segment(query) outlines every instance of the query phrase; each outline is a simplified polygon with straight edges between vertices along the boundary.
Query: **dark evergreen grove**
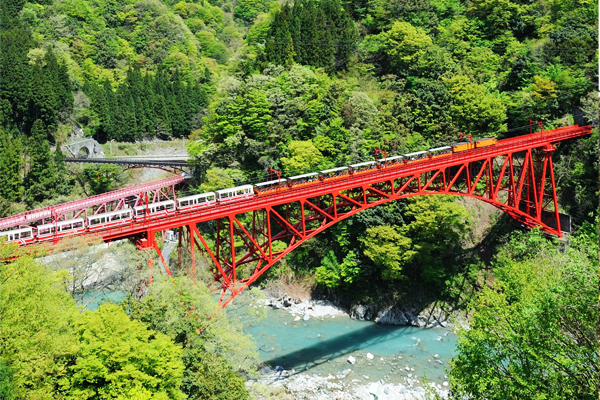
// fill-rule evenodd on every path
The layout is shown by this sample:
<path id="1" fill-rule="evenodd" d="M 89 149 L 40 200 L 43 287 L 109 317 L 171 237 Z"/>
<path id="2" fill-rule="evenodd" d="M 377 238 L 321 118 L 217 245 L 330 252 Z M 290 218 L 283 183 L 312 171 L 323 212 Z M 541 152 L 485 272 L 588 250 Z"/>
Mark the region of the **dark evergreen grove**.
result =
<path id="1" fill-rule="evenodd" d="M 165 139 L 176 137 L 187 136 L 192 129 L 195 116 L 208 104 L 206 92 L 202 85 L 184 82 L 178 70 L 171 74 L 161 67 L 155 75 L 148 73 L 142 74 L 139 68 L 127 70 L 127 76 L 124 83 L 118 84 L 115 91 L 108 80 L 98 83 L 86 83 L 84 90 L 90 97 L 92 111 L 97 114 L 100 123 L 95 133 L 98 141 L 105 142 L 110 140 L 125 141 L 135 141 L 143 138 L 154 137 Z"/>
<path id="2" fill-rule="evenodd" d="M 282 6 L 280 11 L 275 14 L 271 24 L 265 51 L 266 61 L 281 65 L 288 66 L 294 63 L 324 68 L 328 72 L 345 70 L 351 56 L 356 47 L 358 36 L 358 32 L 350 15 L 343 8 L 338 0 L 327 0 L 318 2 L 311 0 L 293 2 L 291 6 L 288 2 Z"/>

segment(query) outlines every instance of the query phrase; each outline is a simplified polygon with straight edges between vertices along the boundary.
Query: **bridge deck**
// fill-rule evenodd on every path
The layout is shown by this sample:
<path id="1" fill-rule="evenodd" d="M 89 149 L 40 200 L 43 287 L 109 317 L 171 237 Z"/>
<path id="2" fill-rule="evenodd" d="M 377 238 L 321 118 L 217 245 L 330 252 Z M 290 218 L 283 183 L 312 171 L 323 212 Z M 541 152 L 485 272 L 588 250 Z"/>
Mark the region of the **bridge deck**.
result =
<path id="1" fill-rule="evenodd" d="M 237 214 L 288 203 L 308 198 L 315 197 L 338 190 L 343 190 L 392 178 L 397 178 L 435 169 L 441 166 L 448 167 L 460 165 L 466 161 L 479 160 L 495 156 L 500 154 L 513 153 L 581 136 L 591 132 L 591 127 L 566 127 L 542 133 L 536 133 L 507 139 L 499 140 L 495 145 L 457 153 L 447 157 L 393 166 L 354 176 L 350 176 L 290 189 L 281 192 L 263 196 L 256 196 L 226 204 L 215 204 L 201 210 L 182 210 L 175 214 L 158 216 L 148 216 L 144 221 L 133 221 L 129 224 L 115 228 L 97 232 L 106 240 L 112 240 L 136 235 L 151 230 L 162 230 L 175 228 L 187 224 L 196 223 L 213 220 L 232 214 Z"/>
<path id="2" fill-rule="evenodd" d="M 321 195 L 334 190 L 343 190 L 392 178 L 397 178 L 416 173 L 425 172 L 436 168 L 456 166 L 468 161 L 481 160 L 499 155 L 517 152 L 586 135 L 591 132 L 591 127 L 575 126 L 568 127 L 501 140 L 491 146 L 456 153 L 446 157 L 392 166 L 355 176 L 348 176 L 296 188 L 292 188 L 275 194 L 257 196 L 225 204 L 216 204 L 201 210 L 183 210 L 168 216 L 152 215 L 141 221 L 135 221 L 117 228 L 95 231 L 107 241 L 136 235 L 152 229 L 170 229 L 186 224 L 213 220 L 234 213 L 246 212 L 270 206 L 274 206 Z M 180 183 L 185 179 L 181 175 L 169 178 L 57 205 L 29 211 L 5 218 L 0 220 L 0 230 L 28 224 L 51 216 L 53 212 L 59 214 L 91 207 L 148 191 L 171 186 Z"/>
<path id="3" fill-rule="evenodd" d="M 178 184 L 186 179 L 182 176 L 175 176 L 164 179 L 134 186 L 106 193 L 47 207 L 32 210 L 20 213 L 6 218 L 0 219 L 0 230 L 27 224 L 46 218 L 50 218 L 53 213 L 61 214 L 73 211 L 87 208 L 117 200 L 125 197 L 137 195 L 142 192 L 150 191 Z"/>

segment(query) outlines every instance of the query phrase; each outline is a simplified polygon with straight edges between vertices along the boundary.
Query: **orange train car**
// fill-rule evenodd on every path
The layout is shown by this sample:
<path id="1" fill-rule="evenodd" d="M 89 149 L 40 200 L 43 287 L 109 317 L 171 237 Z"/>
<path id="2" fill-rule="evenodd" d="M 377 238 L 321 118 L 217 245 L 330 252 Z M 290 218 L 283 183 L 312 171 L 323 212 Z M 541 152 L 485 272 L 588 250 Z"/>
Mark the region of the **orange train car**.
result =
<path id="1" fill-rule="evenodd" d="M 463 151 L 470 150 L 474 148 L 474 144 L 470 142 L 460 142 L 452 145 L 452 152 L 454 153 Z"/>
<path id="2" fill-rule="evenodd" d="M 475 146 L 475 148 L 479 148 L 487 146 L 494 145 L 497 141 L 497 139 L 492 137 L 488 137 L 490 138 L 484 138 L 477 140 L 474 142 Z"/>

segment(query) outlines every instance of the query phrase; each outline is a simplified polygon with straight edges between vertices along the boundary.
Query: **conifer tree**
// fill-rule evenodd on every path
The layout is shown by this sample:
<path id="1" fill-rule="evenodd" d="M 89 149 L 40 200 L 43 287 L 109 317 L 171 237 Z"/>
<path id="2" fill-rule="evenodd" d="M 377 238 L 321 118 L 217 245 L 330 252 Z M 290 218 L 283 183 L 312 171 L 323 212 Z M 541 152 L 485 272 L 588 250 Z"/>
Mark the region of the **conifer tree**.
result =
<path id="1" fill-rule="evenodd" d="M 11 29 L 0 29 L 0 99 L 4 99 L 10 103 L 10 118 L 17 126 L 22 133 L 24 130 L 24 123 L 28 109 L 29 101 L 29 84 L 31 80 L 31 68 L 27 54 L 29 49 L 34 46 L 29 30 L 23 26 L 18 20 L 10 20 Z M 5 4 L 2 0 L 0 3 Z"/>
<path id="2" fill-rule="evenodd" d="M 59 143 L 56 144 L 56 149 L 54 153 L 54 161 L 55 179 L 56 183 L 55 188 L 56 193 L 61 195 L 65 195 L 69 194 L 72 185 L 70 181 L 67 176 L 67 173 L 64 161 L 64 156 L 60 147 Z"/>
<path id="3" fill-rule="evenodd" d="M 106 101 L 106 107 L 105 111 L 106 119 L 104 129 L 106 133 L 107 140 L 113 139 L 118 140 L 118 136 L 115 129 L 115 114 L 118 108 L 117 99 L 116 95 L 112 89 L 112 85 L 108 79 L 106 79 L 103 84 L 104 94 Z"/>
<path id="4" fill-rule="evenodd" d="M 20 139 L 12 135 L 4 129 L 0 127 L 0 198 L 12 202 L 20 201 L 23 193 L 22 176 L 22 147 Z"/>
<path id="5" fill-rule="evenodd" d="M 25 199 L 28 205 L 31 206 L 44 200 L 53 197 L 54 193 L 55 179 L 54 161 L 50 153 L 50 149 L 47 137 L 47 133 L 43 123 L 39 118 L 33 124 L 31 131 L 28 148 L 30 163 L 29 171 L 26 177 L 26 185 Z"/>

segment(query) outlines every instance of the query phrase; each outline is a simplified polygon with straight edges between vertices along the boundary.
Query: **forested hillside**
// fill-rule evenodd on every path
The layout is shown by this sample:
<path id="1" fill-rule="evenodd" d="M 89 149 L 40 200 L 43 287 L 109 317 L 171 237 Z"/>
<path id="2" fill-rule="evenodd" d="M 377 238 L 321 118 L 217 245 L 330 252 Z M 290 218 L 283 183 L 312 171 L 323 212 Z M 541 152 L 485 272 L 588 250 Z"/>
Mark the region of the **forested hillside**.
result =
<path id="1" fill-rule="evenodd" d="M 187 138 L 197 176 L 192 191 L 203 192 L 267 178 L 270 167 L 287 176 L 373 159 L 375 147 L 393 155 L 454 143 L 461 132 L 477 138 L 513 136 L 529 132 L 530 120 L 542 121 L 545 129 L 574 124 L 598 124 L 598 7 L 587 0 L 359 0 L 355 1 L 321 0 L 274 1 L 260 0 L 3 0 L 0 4 L 0 216 L 111 189 L 119 172 L 106 167 L 66 168 L 60 146 L 75 136 L 92 137 L 102 143 Z M 477 361 L 476 352 L 497 345 L 486 333 L 494 325 L 484 307 L 492 302 L 496 310 L 517 313 L 534 325 L 543 325 L 571 345 L 573 321 L 543 319 L 544 312 L 562 312 L 570 306 L 559 302 L 554 292 L 577 290 L 586 295 L 573 301 L 582 308 L 588 307 L 596 280 L 576 281 L 597 267 L 586 251 L 597 238 L 592 232 L 598 219 L 598 130 L 589 138 L 563 144 L 553 155 L 562 212 L 572 215 L 576 234 L 572 245 L 561 246 L 534 233 L 521 237 L 504 217 L 486 216 L 490 229 L 475 235 L 481 216 L 454 198 L 431 197 L 400 201 L 364 211 L 301 246 L 262 279 L 308 280 L 317 292 L 348 304 L 406 305 L 438 301 L 472 311 L 475 329 L 465 334 L 453 379 L 461 394 L 477 398 L 525 398 L 529 392 L 511 387 L 500 397 L 482 389 L 488 379 L 497 383 L 495 367 Z M 106 398 L 110 386 L 92 385 L 84 375 L 98 367 L 118 376 L 118 369 L 108 371 L 96 351 L 103 344 L 89 339 L 91 329 L 104 338 L 116 333 L 104 321 L 122 318 L 124 340 L 144 349 L 145 359 L 127 361 L 120 366 L 140 370 L 140 398 L 244 398 L 248 395 L 237 375 L 249 369 L 227 364 L 228 349 L 223 348 L 215 332 L 195 339 L 191 333 L 209 318 L 203 308 L 198 323 L 186 318 L 180 325 L 169 318 L 184 310 L 166 308 L 165 302 L 178 296 L 166 286 L 142 301 L 132 300 L 121 309 L 106 307 L 91 315 L 77 316 L 72 302 L 59 292 L 60 280 L 44 288 L 57 305 L 35 313 L 57 315 L 43 323 L 54 329 L 41 343 L 46 347 L 40 360 L 24 357 L 16 348 L 37 349 L 38 343 L 15 343 L 18 334 L 35 328 L 0 319 L 0 384 L 0 396 L 22 398 Z M 2 275 L 16 278 L 1 280 L 3 301 L 23 289 L 22 280 L 45 281 L 47 272 L 28 258 L 0 269 Z M 569 391 L 560 373 L 535 388 L 552 387 L 560 395 L 589 399 L 598 379 L 574 368 L 582 392 Z M 573 357 L 588 357 L 597 347 L 597 332 L 587 324 L 598 319 L 596 307 L 592 313 L 580 312 L 582 353 Z M 476 382 L 464 371 L 484 367 L 488 377 Z M 547 304 L 542 308 L 529 278 L 541 284 Z M 146 359 L 167 366 L 159 371 L 142 370 Z M 536 244 L 535 252 L 519 253 L 520 241 Z M 565 265 L 565 275 L 552 276 L 551 265 Z M 155 345 L 165 345 L 165 354 L 153 361 Z M 545 374 L 540 367 L 526 381 L 526 386 Z M 512 321 L 508 319 L 497 334 L 506 336 Z M 200 303 L 207 295 L 203 293 L 184 304 Z M 535 271 L 538 255 L 547 269 Z M 517 372 L 503 376 L 506 380 L 523 378 Z M 217 384 L 225 375 L 232 384 L 228 387 Z M 566 256 L 582 261 L 577 265 L 564 260 Z"/>

